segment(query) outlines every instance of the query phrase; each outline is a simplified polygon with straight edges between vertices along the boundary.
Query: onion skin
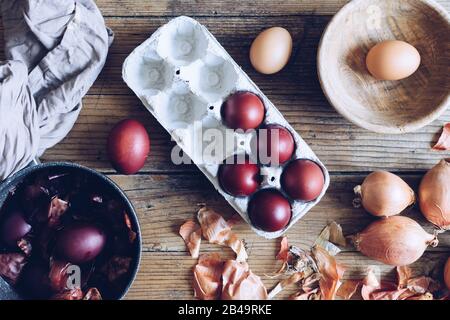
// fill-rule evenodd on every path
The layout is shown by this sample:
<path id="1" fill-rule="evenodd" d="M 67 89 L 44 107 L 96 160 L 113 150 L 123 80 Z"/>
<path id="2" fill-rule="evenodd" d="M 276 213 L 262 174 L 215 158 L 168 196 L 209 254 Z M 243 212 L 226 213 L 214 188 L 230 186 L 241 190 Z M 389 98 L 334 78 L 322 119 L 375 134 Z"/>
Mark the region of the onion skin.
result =
<path id="1" fill-rule="evenodd" d="M 375 171 L 368 175 L 360 186 L 355 187 L 354 191 L 360 198 L 364 209 L 373 215 L 379 217 L 387 217 L 399 214 L 400 213 L 410 206 L 415 203 L 415 196 L 414 192 L 405 181 L 396 175 L 386 171 Z"/>
<path id="2" fill-rule="evenodd" d="M 400 216 L 392 216 L 394 217 L 385 218 L 375 221 L 363 231 L 352 237 L 353 242 L 357 250 L 363 254 L 373 259 L 389 265 L 398 266 L 403 266 L 411 264 L 419 259 L 429 245 L 436 246 L 438 242 L 435 236 L 428 233 L 416 222 L 408 217 Z"/>
<path id="3" fill-rule="evenodd" d="M 446 230 L 450 229 L 450 163 L 445 160 L 441 160 L 438 164 L 425 174 L 421 182 L 419 189 L 419 202 L 420 208 L 423 214 L 429 221 L 442 229 Z"/>
<path id="4" fill-rule="evenodd" d="M 444 281 L 448 289 L 450 289 L 450 257 L 449 257 L 446 263 L 444 270 Z"/>

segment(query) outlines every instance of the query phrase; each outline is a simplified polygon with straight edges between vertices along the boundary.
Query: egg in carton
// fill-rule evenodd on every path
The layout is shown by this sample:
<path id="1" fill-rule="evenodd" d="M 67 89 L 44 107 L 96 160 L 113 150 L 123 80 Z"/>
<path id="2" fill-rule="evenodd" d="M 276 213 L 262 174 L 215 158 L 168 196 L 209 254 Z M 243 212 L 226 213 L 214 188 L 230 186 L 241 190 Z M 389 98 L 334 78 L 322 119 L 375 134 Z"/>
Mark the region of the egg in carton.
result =
<path id="1" fill-rule="evenodd" d="M 289 124 L 278 110 L 232 58 L 207 29 L 194 19 L 183 16 L 172 20 L 160 28 L 148 39 L 136 48 L 126 59 L 123 66 L 123 79 L 139 98 L 145 106 L 170 134 L 177 143 L 207 177 L 222 195 L 253 229 L 257 234 L 266 238 L 276 238 L 284 233 L 320 201 L 329 185 L 329 175 L 327 170 L 307 144 Z M 256 94 L 264 104 L 265 114 L 263 125 L 274 124 L 280 125 L 290 131 L 295 143 L 295 150 L 292 159 L 308 159 L 320 166 L 324 176 L 324 186 L 319 196 L 313 201 L 296 201 L 289 198 L 280 183 L 282 173 L 288 162 L 278 166 L 260 166 L 262 178 L 260 189 L 270 188 L 277 189 L 288 199 L 291 205 L 292 214 L 289 224 L 281 230 L 274 232 L 263 231 L 253 225 L 247 211 L 252 195 L 245 197 L 236 197 L 225 192 L 219 181 L 219 166 L 227 159 L 235 155 L 246 155 L 255 158 L 255 150 L 251 146 L 253 133 L 230 131 L 224 123 L 221 113 L 221 106 L 232 93 L 246 91 Z M 214 129 L 223 134 L 224 140 L 232 141 L 206 159 L 204 150 L 207 146 L 203 135 L 209 129 Z"/>

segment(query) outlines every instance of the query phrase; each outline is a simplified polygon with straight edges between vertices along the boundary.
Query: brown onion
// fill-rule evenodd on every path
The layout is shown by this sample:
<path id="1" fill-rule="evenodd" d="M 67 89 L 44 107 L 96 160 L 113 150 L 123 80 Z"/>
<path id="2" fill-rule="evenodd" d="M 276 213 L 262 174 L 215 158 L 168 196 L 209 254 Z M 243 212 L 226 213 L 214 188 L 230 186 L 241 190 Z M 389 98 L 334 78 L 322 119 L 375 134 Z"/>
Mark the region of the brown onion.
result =
<path id="1" fill-rule="evenodd" d="M 421 182 L 419 189 L 419 200 L 420 208 L 425 217 L 432 223 L 441 228 L 446 230 L 450 229 L 450 163 L 445 160 L 441 160 L 436 166 L 426 173 Z"/>
<path id="2" fill-rule="evenodd" d="M 408 217 L 400 216 L 392 216 L 394 217 L 385 218 L 378 220 L 369 225 L 365 230 L 352 237 L 356 249 L 365 255 L 373 259 L 389 265 L 398 266 L 408 265 L 419 259 L 429 245 L 433 246 L 437 246 L 438 242 L 436 236 L 429 234 L 416 222 Z"/>
<path id="3" fill-rule="evenodd" d="M 444 281 L 448 289 L 450 289 L 450 257 L 449 257 L 446 263 L 444 270 Z"/>
<path id="4" fill-rule="evenodd" d="M 389 172 L 383 171 L 375 171 L 368 175 L 362 184 L 355 187 L 354 192 L 360 198 L 355 200 L 360 200 L 365 210 L 375 216 L 386 217 L 396 215 L 400 213 L 415 202 L 415 195 L 413 190 L 408 185 L 408 184 L 399 177 Z"/>

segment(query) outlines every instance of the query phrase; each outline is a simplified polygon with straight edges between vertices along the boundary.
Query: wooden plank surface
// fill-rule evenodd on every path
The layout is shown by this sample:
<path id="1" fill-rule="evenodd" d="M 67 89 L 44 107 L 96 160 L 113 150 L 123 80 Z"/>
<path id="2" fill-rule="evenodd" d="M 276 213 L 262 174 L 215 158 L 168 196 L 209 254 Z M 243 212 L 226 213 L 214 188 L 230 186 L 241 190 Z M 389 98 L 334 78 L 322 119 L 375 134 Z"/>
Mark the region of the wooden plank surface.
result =
<path id="1" fill-rule="evenodd" d="M 192 16 L 263 16 L 282 15 L 309 14 L 328 15 L 333 14 L 349 0 L 324 0 L 320 1 L 310 0 L 278 0 L 274 1 L 268 0 L 251 1 L 213 0 L 174 0 L 161 0 L 156 1 L 138 0 L 124 0 L 120 1 L 95 0 L 105 16 L 146 16 L 150 17 L 187 15 Z M 118 1 L 121 5 L 117 5 Z"/>
<path id="2" fill-rule="evenodd" d="M 127 295 L 126 299 L 193 299 L 192 276 L 192 269 L 195 264 L 195 260 L 187 256 L 183 253 L 165 253 L 143 252 L 140 271 L 137 276 L 136 280 Z M 395 269 L 376 262 L 369 261 L 361 255 L 352 253 L 345 252 L 339 254 L 338 260 L 348 267 L 347 273 L 350 278 L 359 280 L 363 278 L 367 270 L 368 265 L 376 267 L 382 279 L 395 281 Z M 269 275 L 274 272 L 280 267 L 280 263 L 276 261 L 272 255 L 268 254 L 264 255 L 259 253 L 253 253 L 249 260 L 249 264 L 253 272 L 261 277 L 263 282 L 268 289 L 273 288 L 277 282 L 284 278 L 272 279 Z M 438 269 L 443 267 L 445 255 L 440 253 L 426 252 L 419 263 L 411 265 L 414 275 L 422 275 L 425 273 L 433 273 L 432 268 Z M 292 294 L 296 292 L 296 286 L 291 286 L 282 292 L 276 299 L 286 299 Z M 223 254 L 224 259 L 233 258 L 231 254 L 229 255 Z"/>
<path id="3" fill-rule="evenodd" d="M 111 176 L 125 191 L 138 211 L 143 237 L 143 247 L 142 264 L 136 281 L 127 297 L 131 299 L 192 299 L 192 268 L 195 264 L 195 259 L 190 258 L 183 241 L 178 234 L 179 226 L 188 219 L 195 218 L 198 203 L 205 203 L 222 213 L 227 218 L 232 217 L 233 211 L 225 201 L 212 187 L 203 175 L 199 173 L 190 174 L 140 175 L 132 177 L 117 175 Z M 322 228 L 330 221 L 337 221 L 341 224 L 346 235 L 354 234 L 362 229 L 375 219 L 360 209 L 352 208 L 353 188 L 365 178 L 361 175 L 339 175 L 333 177 L 331 186 L 324 199 L 291 229 L 287 233 L 290 244 L 297 245 L 304 249 L 310 248 Z M 249 256 L 249 263 L 253 272 L 261 276 L 267 287 L 271 288 L 277 280 L 266 275 L 275 271 L 279 264 L 274 257 L 279 249 L 279 240 L 264 240 L 254 234 L 242 219 L 233 229 L 247 245 Z M 378 266 L 384 278 L 392 279 L 394 275 L 393 268 L 371 260 L 354 251 L 353 247 L 349 246 L 336 257 L 348 268 L 346 278 L 360 279 L 368 265 Z M 416 274 L 423 274 L 439 270 L 450 249 L 450 233 L 444 233 L 439 238 L 440 244 L 437 248 L 431 249 L 416 263 L 412 266 Z M 220 252 L 224 259 L 233 259 L 233 254 L 230 250 L 202 241 L 201 252 Z M 422 224 L 428 232 L 432 232 L 432 227 L 415 208 L 406 214 Z M 401 176 L 415 189 L 421 177 L 414 175 Z M 293 293 L 295 286 L 279 297 L 284 298 Z"/>
<path id="4" fill-rule="evenodd" d="M 124 190 L 132 201 L 139 214 L 143 237 L 143 249 L 149 251 L 174 252 L 187 252 L 184 243 L 178 234 L 179 226 L 189 219 L 194 219 L 198 208 L 197 204 L 204 203 L 221 213 L 228 219 L 234 212 L 224 199 L 200 172 L 162 174 L 143 174 L 132 176 L 113 175 L 111 176 Z M 362 230 L 374 219 L 362 209 L 353 208 L 352 201 L 354 199 L 353 188 L 364 180 L 364 175 L 353 174 L 351 175 L 337 175 L 332 178 L 332 182 L 328 191 L 322 201 L 288 231 L 287 235 L 292 238 L 295 243 L 305 248 L 309 248 L 326 224 L 332 221 L 336 221 L 341 224 L 346 235 L 350 235 Z M 265 240 L 255 234 L 244 221 L 234 228 L 236 232 L 247 243 L 250 253 L 264 251 L 269 251 L 268 255 L 273 255 L 278 244 L 277 240 Z M 421 223 L 428 232 L 432 233 L 433 229 L 432 225 L 426 222 L 422 215 L 415 208 L 406 214 Z M 431 250 L 435 251 L 448 251 L 450 247 L 450 233 L 445 233 L 439 236 L 440 246 Z M 414 175 L 401 175 L 415 189 L 420 180 L 420 176 Z M 214 250 L 218 246 L 204 244 L 205 250 Z M 350 246 L 346 251 L 354 251 Z"/>
<path id="5" fill-rule="evenodd" d="M 331 171 L 331 186 L 325 198 L 287 233 L 291 243 L 308 249 L 323 227 L 330 221 L 341 223 L 346 234 L 359 232 L 374 219 L 361 209 L 352 208 L 352 188 L 362 181 L 368 171 L 379 169 L 401 172 L 403 177 L 416 188 L 424 171 L 432 166 L 442 157 L 450 157 L 448 152 L 432 152 L 430 148 L 444 123 L 450 121 L 450 110 L 430 125 L 416 132 L 399 136 L 375 134 L 354 126 L 335 112 L 323 95 L 316 74 L 316 53 L 321 34 L 333 15 L 348 1 L 344 0 L 231 1 L 207 0 L 172 1 L 122 0 L 96 0 L 116 36 L 104 70 L 84 101 L 84 109 L 70 134 L 59 144 L 44 154 L 43 161 L 65 160 L 77 162 L 106 173 L 123 188 L 137 209 L 142 229 L 143 243 L 142 264 L 136 280 L 127 296 L 128 299 L 192 299 L 192 267 L 196 262 L 189 257 L 182 239 L 178 235 L 178 228 L 187 219 L 195 217 L 198 203 L 205 203 L 229 217 L 233 214 L 233 210 L 194 165 L 175 166 L 170 161 L 170 151 L 174 145 L 169 136 L 121 80 L 121 66 L 127 55 L 161 25 L 178 15 L 191 15 L 207 26 L 234 58 L 275 104 Z M 134 176 L 116 175 L 110 166 L 105 153 L 106 137 L 115 122 L 129 117 L 143 120 L 151 137 L 151 154 L 142 171 Z M 250 65 L 247 53 L 252 40 L 263 29 L 275 25 L 284 26 L 292 33 L 294 41 L 294 52 L 291 62 L 282 72 L 273 76 L 259 75 Z M 264 283 L 270 288 L 277 281 L 264 275 L 274 271 L 278 265 L 274 257 L 279 247 L 279 240 L 265 240 L 256 236 L 242 220 L 234 229 L 248 246 L 250 268 L 263 278 Z M 377 265 L 385 277 L 393 278 L 393 268 L 369 260 L 348 246 L 337 258 L 349 268 L 345 278 L 361 278 L 368 265 Z M 434 268 L 439 268 L 450 252 L 450 233 L 440 235 L 440 246 L 429 250 L 413 267 L 415 274 L 429 273 Z M 203 242 L 202 252 L 221 251 L 224 258 L 233 258 L 232 252 Z M 416 208 L 406 213 L 421 223 L 427 231 L 432 231 L 432 226 L 426 222 Z M 446 9 L 450 11 L 450 0 L 439 0 Z M 283 293 L 279 298 L 286 298 L 294 288 Z"/>
<path id="6" fill-rule="evenodd" d="M 216 0 L 160 0 L 156 1 L 142 0 L 123 0 L 119 1 L 101 0 L 95 0 L 105 16 L 176 16 L 180 15 L 201 16 L 260 16 L 313 14 L 318 15 L 332 15 L 336 12 L 350 0 L 261 0 L 256 1 Z M 448 9 L 450 2 L 449 0 L 438 0 L 438 2 Z"/>
<path id="7" fill-rule="evenodd" d="M 444 122 L 450 121 L 450 110 L 436 121 L 417 132 L 401 135 L 380 135 L 358 128 L 341 117 L 330 107 L 320 103 L 322 97 L 308 99 L 300 96 L 291 99 L 286 96 L 272 96 L 271 98 L 294 128 L 300 134 L 332 172 L 367 171 L 382 169 L 394 171 L 422 171 L 431 167 L 444 157 L 448 157 L 450 153 L 431 151 L 431 144 L 436 140 Z M 141 119 L 148 129 L 151 139 L 151 153 L 142 172 L 177 171 L 197 171 L 195 165 L 177 166 L 173 165 L 170 159 L 170 153 L 174 143 L 170 141 L 170 137 L 151 115 L 146 111 L 137 98 L 130 96 L 121 96 L 99 95 L 85 97 L 85 105 L 75 126 L 67 138 L 46 153 L 43 157 L 45 161 L 65 160 L 78 162 L 105 172 L 112 172 L 105 151 L 107 135 L 115 123 L 127 117 Z"/>
<path id="8" fill-rule="evenodd" d="M 233 17 L 202 18 L 198 20 L 207 26 L 267 96 L 271 99 L 297 131 L 315 151 L 330 171 L 369 171 L 377 169 L 385 169 L 397 171 L 422 171 L 428 169 L 440 159 L 450 153 L 430 151 L 431 146 L 437 139 L 443 123 L 450 121 L 450 110 L 431 124 L 416 132 L 403 135 L 380 135 L 359 128 L 341 117 L 328 103 L 322 92 L 317 78 L 315 57 L 320 36 L 330 17 L 314 16 L 300 17 L 290 16 L 288 17 L 269 17 L 262 20 L 256 17 L 251 17 L 244 19 Z M 85 106 L 78 121 L 73 130 L 63 142 L 43 155 L 45 161 L 62 160 L 72 160 L 106 172 L 111 172 L 104 149 L 106 137 L 113 124 L 126 117 L 134 117 L 144 120 L 149 130 L 152 141 L 152 150 L 143 172 L 174 170 L 196 170 L 193 166 L 174 167 L 170 161 L 170 151 L 173 145 L 169 140 L 169 136 L 151 115 L 145 111 L 141 104 L 122 81 L 121 70 L 123 61 L 130 52 L 159 26 L 168 20 L 164 18 L 108 18 L 107 22 L 117 34 L 105 69 L 85 100 Z M 296 45 L 292 62 L 281 72 L 274 76 L 259 75 L 250 65 L 247 54 L 251 41 L 261 29 L 268 25 L 283 25 L 292 32 Z M 87 135 L 86 131 L 96 134 Z"/>

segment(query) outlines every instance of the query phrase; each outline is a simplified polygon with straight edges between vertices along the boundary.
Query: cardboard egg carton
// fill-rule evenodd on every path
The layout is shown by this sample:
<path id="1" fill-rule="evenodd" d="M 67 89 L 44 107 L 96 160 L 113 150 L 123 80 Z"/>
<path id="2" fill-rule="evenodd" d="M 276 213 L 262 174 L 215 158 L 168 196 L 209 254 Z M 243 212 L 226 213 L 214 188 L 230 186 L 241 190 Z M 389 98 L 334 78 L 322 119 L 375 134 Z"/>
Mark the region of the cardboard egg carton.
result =
<path id="1" fill-rule="evenodd" d="M 266 238 L 277 238 L 285 232 L 319 202 L 329 185 L 329 175 L 327 170 L 307 144 L 289 124 L 278 110 L 232 58 L 207 29 L 194 19 L 182 16 L 172 20 L 160 28 L 148 39 L 136 48 L 126 59 L 123 66 L 123 79 L 139 98 L 145 106 L 169 133 L 181 148 L 208 178 L 219 192 L 253 229 L 257 234 Z M 260 97 L 264 104 L 266 112 L 263 125 L 272 124 L 282 125 L 290 131 L 296 144 L 294 159 L 309 159 L 317 163 L 324 173 L 325 183 L 320 196 L 313 201 L 307 202 L 290 200 L 292 211 L 291 221 L 283 230 L 275 232 L 265 232 L 253 226 L 247 213 L 247 208 L 251 197 L 235 197 L 227 193 L 221 188 L 218 178 L 219 164 L 231 156 L 239 154 L 254 156 L 250 143 L 253 134 L 229 130 L 223 123 L 220 110 L 223 103 L 231 94 L 241 91 L 249 91 Z M 262 183 L 260 188 L 276 188 L 286 196 L 280 185 L 280 178 L 285 165 L 280 166 L 261 166 Z M 206 160 L 203 152 L 208 144 L 201 138 L 211 128 L 231 141 Z"/>

